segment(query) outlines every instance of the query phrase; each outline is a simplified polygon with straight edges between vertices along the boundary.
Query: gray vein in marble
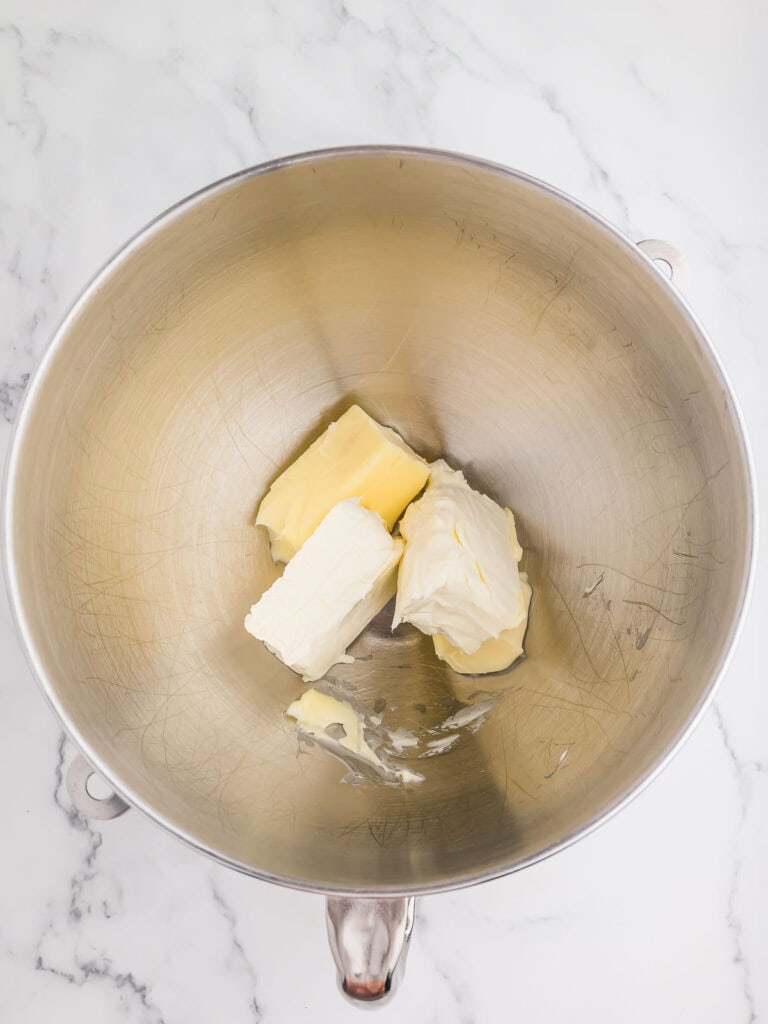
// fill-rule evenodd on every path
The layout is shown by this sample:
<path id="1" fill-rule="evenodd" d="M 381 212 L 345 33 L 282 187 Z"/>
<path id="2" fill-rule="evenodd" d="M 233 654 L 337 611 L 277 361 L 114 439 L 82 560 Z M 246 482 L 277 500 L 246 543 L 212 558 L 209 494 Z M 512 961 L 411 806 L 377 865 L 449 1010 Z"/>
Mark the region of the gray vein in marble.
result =
<path id="1" fill-rule="evenodd" d="M 232 954 L 232 958 L 246 975 L 253 993 L 249 1002 L 249 1013 L 252 1020 L 259 1023 L 262 1019 L 262 1012 L 255 994 L 257 987 L 257 980 L 256 973 L 239 937 L 235 912 L 224 898 L 212 879 L 211 884 L 211 891 L 214 903 L 229 927 Z"/>
<path id="2" fill-rule="evenodd" d="M 69 800 L 66 791 L 65 774 L 68 748 L 70 744 L 66 734 L 61 732 L 57 746 L 57 759 L 55 767 L 55 783 L 53 795 L 56 806 L 62 811 L 71 827 L 79 831 L 87 831 L 89 827 L 86 819 L 82 817 Z"/>
<path id="3" fill-rule="evenodd" d="M 232 87 L 231 94 L 233 103 L 237 110 L 244 114 L 251 129 L 256 139 L 261 143 L 261 131 L 259 123 L 258 115 L 256 111 L 256 103 L 242 87 L 236 84 Z"/>
<path id="4" fill-rule="evenodd" d="M 549 87 L 544 87 L 539 90 L 539 94 L 551 112 L 562 119 L 587 166 L 593 183 L 604 191 L 614 200 L 621 214 L 621 218 L 615 218 L 619 226 L 626 232 L 630 232 L 631 217 L 627 202 L 612 179 L 604 165 L 594 156 L 587 144 L 573 117 L 565 108 L 555 90 Z"/>
<path id="5" fill-rule="evenodd" d="M 460 1024 L 476 1024 L 477 1018 L 468 1004 L 467 996 L 472 994 L 463 989 L 456 979 L 455 964 L 447 966 L 440 955 L 435 951 L 432 939 L 434 928 L 431 912 L 425 910 L 424 901 L 422 901 L 417 916 L 417 932 L 418 940 L 431 965 L 444 981 L 446 990 L 454 1003 Z M 452 913 L 451 918 L 451 928 L 458 932 L 466 930 L 464 918 L 469 918 L 473 923 L 477 922 L 486 933 L 492 929 L 498 933 L 498 941 L 503 942 L 509 938 L 509 922 L 499 922 L 487 915 L 473 913 L 465 904 L 460 914 Z M 522 918 L 517 927 L 528 927 L 541 924 L 563 923 L 564 916 L 548 915 Z"/>
<path id="6" fill-rule="evenodd" d="M 629 59 L 627 66 L 635 82 L 645 95 L 653 101 L 657 108 L 663 108 L 663 103 L 662 98 L 656 90 L 646 78 L 635 60 Z"/>
<path id="7" fill-rule="evenodd" d="M 714 717 L 723 745 L 730 760 L 737 779 L 740 802 L 739 822 L 735 842 L 734 858 L 728 894 L 727 922 L 734 946 L 733 964 L 740 969 L 743 979 L 743 992 L 748 1011 L 747 1024 L 753 1024 L 758 1020 L 752 978 L 751 966 L 746 956 L 743 938 L 743 926 L 737 905 L 740 887 L 742 863 L 738 847 L 746 816 L 749 799 L 748 789 L 744 766 L 738 757 L 728 735 L 724 719 L 719 708 L 715 706 L 713 710 Z"/>
<path id="8" fill-rule="evenodd" d="M 54 801 L 65 816 L 70 826 L 84 835 L 87 840 L 86 849 L 81 859 L 81 867 L 71 876 L 68 915 L 70 922 L 77 922 L 84 916 L 91 913 L 92 907 L 86 896 L 86 889 L 97 873 L 96 858 L 103 841 L 101 833 L 93 830 L 88 819 L 82 816 L 70 802 L 66 793 L 65 776 L 68 741 L 66 735 L 62 733 L 58 744 L 55 771 Z"/>
<path id="9" fill-rule="evenodd" d="M 478 59 L 478 67 L 473 68 L 468 65 L 467 58 L 470 54 L 461 55 L 445 41 L 439 42 L 434 34 L 427 27 L 424 21 L 414 11 L 413 16 L 425 38 L 434 48 L 441 47 L 455 59 L 467 73 L 488 82 L 493 80 L 487 76 L 488 63 L 502 73 L 506 81 L 527 81 L 518 66 L 508 61 L 503 54 L 496 53 L 459 15 L 444 8 L 440 12 L 445 19 L 459 31 L 462 45 L 470 42 L 476 51 L 474 55 Z"/>
<path id="10" fill-rule="evenodd" d="M 474 1024 L 472 1016 L 463 1004 L 463 994 L 456 982 L 455 973 L 445 968 L 435 951 L 431 942 L 432 920 L 431 914 L 425 912 L 424 901 L 422 901 L 418 911 L 416 922 L 418 940 L 431 966 L 442 979 L 444 983 L 446 991 L 454 1004 L 460 1024 Z M 435 1020 L 442 1020 L 437 1016 Z"/>
<path id="11" fill-rule="evenodd" d="M 148 1015 L 143 1015 L 142 1024 L 165 1024 L 163 1013 L 151 998 L 151 989 L 149 985 L 139 982 L 132 972 L 121 972 L 114 969 L 107 957 L 100 961 L 92 959 L 84 960 L 74 957 L 79 974 L 72 973 L 56 967 L 45 960 L 39 953 L 35 962 L 35 971 L 49 974 L 64 980 L 71 985 L 82 987 L 94 980 L 108 981 L 118 993 L 129 995 Z"/>
<path id="12" fill-rule="evenodd" d="M 13 117 L 5 117 L 5 124 L 19 132 L 22 137 L 26 138 L 28 131 L 37 131 L 37 137 L 33 144 L 33 152 L 39 153 L 47 134 L 47 127 L 37 108 L 30 98 L 29 91 L 29 77 L 35 73 L 31 64 L 25 54 L 25 41 L 22 31 L 13 23 L 0 26 L 0 39 L 4 36 L 10 38 L 18 53 L 18 63 L 22 73 L 20 77 L 20 94 L 26 116 L 21 116 L 17 119 Z"/>
<path id="13" fill-rule="evenodd" d="M 45 224 L 38 209 L 23 209 L 23 216 L 0 200 L 3 215 L 0 224 L 0 261 L 11 289 L 0 343 L 4 357 L 13 361 L 6 365 L 0 384 L 0 416 L 11 424 L 29 379 L 35 344 L 46 328 L 48 311 L 55 296 L 48 267 L 54 230 L 50 224 Z M 43 77 L 29 56 L 25 35 L 12 23 L 0 26 L 0 41 L 8 39 L 16 57 L 7 61 L 10 72 L 3 93 L 2 126 L 11 131 L 16 143 L 5 142 L 3 150 L 10 162 L 32 157 L 39 159 L 48 135 L 47 121 L 31 95 L 30 79 Z M 19 357 L 23 368 L 12 365 Z"/>
<path id="14" fill-rule="evenodd" d="M 30 376 L 30 372 L 23 372 L 16 379 L 0 381 L 0 414 L 7 423 L 12 424 L 15 420 L 16 414 L 22 397 L 26 389 Z"/>
<path id="15" fill-rule="evenodd" d="M 7 280 L 11 286 L 11 301 L 0 337 L 0 345 L 6 364 L 0 384 L 0 414 L 6 422 L 12 423 L 27 385 L 38 345 L 43 344 L 48 334 L 51 311 L 57 303 L 57 294 L 49 267 L 55 235 L 54 229 L 49 225 L 36 223 L 37 216 L 34 211 L 27 211 L 34 225 L 4 222 L 0 232 L 0 265 L 4 268 Z M 21 233 L 31 231 L 35 240 L 34 244 L 22 240 Z"/>
<path id="16" fill-rule="evenodd" d="M 689 194 L 683 194 L 667 187 L 659 190 L 659 195 L 685 216 L 686 220 L 713 243 L 715 248 L 726 252 L 735 253 L 747 250 L 754 251 L 764 257 L 768 257 L 768 246 L 761 233 L 755 238 L 746 238 L 736 239 L 723 233 L 705 207 L 697 204 Z M 715 262 L 720 269 L 731 269 L 722 262 Z M 717 260 L 717 252 L 711 254 Z"/>
<path id="17" fill-rule="evenodd" d="M 78 953 L 78 930 L 83 918 L 94 912 L 85 890 L 98 874 L 97 856 L 102 844 L 102 835 L 91 828 L 87 820 L 80 816 L 66 798 L 65 773 L 69 743 L 63 733 L 58 744 L 55 768 L 54 802 L 71 827 L 86 837 L 86 847 L 77 870 L 71 877 L 66 920 L 58 923 L 52 914 L 37 944 L 34 956 L 34 970 L 60 979 L 73 986 L 82 987 L 95 981 L 107 983 L 119 994 L 121 1002 L 127 999 L 142 1010 L 142 1024 L 165 1024 L 163 1013 L 151 997 L 151 986 L 139 980 L 133 972 L 118 970 L 106 953 L 84 957 Z M 53 948 L 63 955 L 71 957 L 71 969 L 56 963 L 45 950 L 49 940 L 53 940 Z M 102 901 L 100 909 L 107 918 L 112 916 L 106 901 Z M 62 931 L 67 937 L 67 941 L 61 945 Z"/>

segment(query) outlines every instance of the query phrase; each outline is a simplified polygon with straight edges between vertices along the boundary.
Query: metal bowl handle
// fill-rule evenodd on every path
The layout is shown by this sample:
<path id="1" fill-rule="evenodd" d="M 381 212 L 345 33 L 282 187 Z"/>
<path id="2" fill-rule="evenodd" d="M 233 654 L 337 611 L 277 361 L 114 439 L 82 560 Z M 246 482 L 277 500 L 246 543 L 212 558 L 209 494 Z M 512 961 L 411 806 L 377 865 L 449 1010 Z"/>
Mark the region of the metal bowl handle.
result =
<path id="1" fill-rule="evenodd" d="M 658 264 L 665 264 L 669 272 L 659 268 L 678 288 L 683 287 L 689 282 L 690 276 L 687 262 L 681 251 L 673 245 L 660 239 L 646 239 L 637 242 L 637 245 L 645 255 Z"/>
<path id="2" fill-rule="evenodd" d="M 403 974 L 408 946 L 414 922 L 415 902 L 414 897 L 391 897 L 375 898 L 353 897 L 328 897 L 326 906 L 328 934 L 332 953 L 337 966 L 339 983 L 342 993 L 356 1004 L 380 1004 L 392 996 Z"/>
<path id="3" fill-rule="evenodd" d="M 110 820 L 120 815 L 129 809 L 129 804 L 118 794 L 114 792 L 103 798 L 94 797 L 88 790 L 88 783 L 91 777 L 98 774 L 92 766 L 82 755 L 78 754 L 69 766 L 66 776 L 66 786 L 72 804 L 82 817 L 103 820 Z"/>

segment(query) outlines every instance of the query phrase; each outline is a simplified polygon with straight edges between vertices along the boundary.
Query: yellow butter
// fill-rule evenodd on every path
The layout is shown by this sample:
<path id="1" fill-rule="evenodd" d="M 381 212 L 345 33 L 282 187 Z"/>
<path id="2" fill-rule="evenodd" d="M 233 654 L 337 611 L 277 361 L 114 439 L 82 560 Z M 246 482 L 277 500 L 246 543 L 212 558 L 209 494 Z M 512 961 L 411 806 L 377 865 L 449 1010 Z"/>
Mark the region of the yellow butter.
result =
<path id="1" fill-rule="evenodd" d="M 384 782 L 399 784 L 416 784 L 424 781 L 424 776 L 403 766 L 396 766 L 382 760 L 365 739 L 365 722 L 349 703 L 321 693 L 311 688 L 290 705 L 286 712 L 287 716 L 295 720 L 301 732 L 316 739 L 324 748 L 338 755 L 348 752 L 357 758 L 370 764 Z M 329 726 L 341 726 L 341 735 L 334 739 L 328 734 Z"/>
<path id="2" fill-rule="evenodd" d="M 377 766 L 383 764 L 365 739 L 363 721 L 349 703 L 334 698 L 312 688 L 305 692 L 298 700 L 293 702 L 286 711 L 287 716 L 295 720 L 302 731 L 311 736 L 325 738 L 327 729 L 332 725 L 342 725 L 343 735 L 336 740 L 345 749 Z"/>
<path id="3" fill-rule="evenodd" d="M 278 477 L 262 501 L 255 522 L 268 528 L 274 561 L 288 562 L 319 525 L 331 508 L 344 499 L 358 497 L 363 506 L 378 513 L 391 531 L 405 507 L 423 487 L 429 474 L 428 463 L 409 448 L 395 431 L 380 425 L 354 404 Z"/>
<path id="4" fill-rule="evenodd" d="M 485 640 L 477 650 L 470 654 L 451 644 L 444 636 L 437 634 L 433 635 L 434 648 L 438 657 L 445 662 L 455 671 L 461 674 L 483 674 L 502 671 L 510 666 L 523 652 L 523 641 L 526 629 L 532 593 L 530 585 L 525 578 L 525 574 L 521 574 L 520 587 L 520 598 L 525 610 L 525 615 L 522 621 L 513 628 L 502 631 L 498 637 Z"/>

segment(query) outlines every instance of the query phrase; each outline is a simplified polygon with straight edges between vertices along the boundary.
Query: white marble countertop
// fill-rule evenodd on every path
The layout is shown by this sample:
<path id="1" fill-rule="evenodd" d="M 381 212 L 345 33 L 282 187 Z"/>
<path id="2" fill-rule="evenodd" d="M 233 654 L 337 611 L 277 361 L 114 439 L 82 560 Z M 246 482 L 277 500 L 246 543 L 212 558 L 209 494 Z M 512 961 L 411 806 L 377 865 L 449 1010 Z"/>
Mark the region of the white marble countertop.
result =
<path id="1" fill-rule="evenodd" d="M 688 294 L 720 350 L 746 414 L 761 484 L 768 487 L 768 402 L 763 300 L 768 273 L 767 7 L 752 0 L 600 0 L 587 4 L 389 0 L 285 0 L 136 0 L 106 4 L 91 0 L 3 0 L 0 27 L 0 440 L 4 450 L 28 375 L 68 302 L 110 252 L 162 208 L 213 179 L 270 157 L 327 145 L 368 142 L 425 144 L 474 153 L 536 174 L 590 204 L 635 238 L 665 237 L 686 251 L 693 275 Z M 763 565 L 742 641 L 717 703 L 673 765 L 624 813 L 589 838 L 537 867 L 486 886 L 422 900 L 406 978 L 396 1003 L 379 1018 L 405 1024 L 582 1021 L 630 1024 L 768 1022 L 768 692 L 762 648 L 768 605 L 768 574 Z M 34 685 L 3 604 L 1 620 L 0 728 L 3 822 L 0 846 L 0 1020 L 9 1024 L 58 1024 L 342 1021 L 360 1019 L 336 994 L 320 899 L 242 878 L 191 852 L 133 812 L 101 827 L 87 826 L 72 812 L 62 785 L 62 765 L 72 751 Z"/>

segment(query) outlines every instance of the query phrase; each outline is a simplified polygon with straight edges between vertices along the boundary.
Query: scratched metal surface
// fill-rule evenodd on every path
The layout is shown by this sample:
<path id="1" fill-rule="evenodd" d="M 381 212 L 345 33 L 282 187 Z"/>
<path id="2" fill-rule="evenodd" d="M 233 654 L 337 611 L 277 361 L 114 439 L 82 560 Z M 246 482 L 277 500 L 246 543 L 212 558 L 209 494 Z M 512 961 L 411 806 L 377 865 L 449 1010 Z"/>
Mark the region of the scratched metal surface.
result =
<path id="1" fill-rule="evenodd" d="M 212 191 L 163 221 L 122 256 L 66 323 L 25 410 L 15 470 L 10 541 L 23 628 L 54 700 L 69 726 L 130 798 L 200 847 L 260 874 L 316 887 L 427 889 L 506 871 L 589 826 L 650 772 L 704 701 L 739 614 L 751 541 L 748 477 L 734 409 L 690 319 L 652 266 L 589 216 L 536 185 L 469 163 L 404 153 L 372 153 L 301 162 Z M 264 536 L 251 525 L 257 501 L 280 469 L 353 400 L 420 450 L 464 467 L 471 482 L 515 510 L 535 598 L 524 663 L 484 684 L 502 697 L 486 723 L 442 755 L 412 763 L 426 782 L 410 790 L 338 784 L 346 769 L 320 750 L 301 751 L 283 709 L 302 691 L 300 681 L 243 632 L 243 613 L 276 576 Z M 359 660 L 335 674 L 368 712 L 383 707 L 388 728 L 433 726 L 474 688 L 437 662 L 428 639 L 405 627 L 392 638 L 379 620 L 358 643 Z"/>

